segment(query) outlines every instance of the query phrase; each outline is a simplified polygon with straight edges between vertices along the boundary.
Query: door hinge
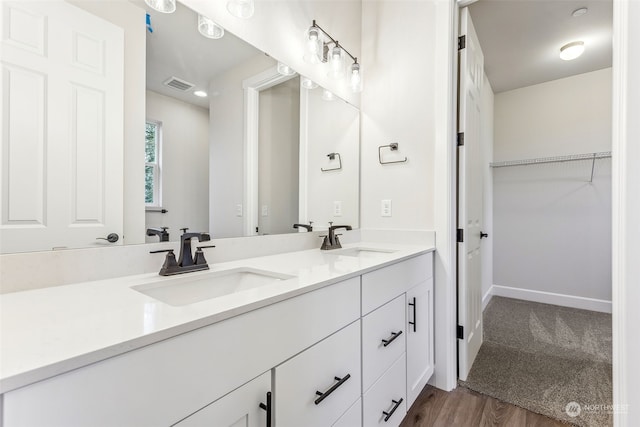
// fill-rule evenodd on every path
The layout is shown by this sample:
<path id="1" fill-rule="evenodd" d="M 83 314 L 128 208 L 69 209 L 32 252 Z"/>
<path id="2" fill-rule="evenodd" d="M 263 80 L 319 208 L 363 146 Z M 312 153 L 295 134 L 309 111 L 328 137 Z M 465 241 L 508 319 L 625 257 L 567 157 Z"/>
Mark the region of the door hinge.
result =
<path id="1" fill-rule="evenodd" d="M 457 325 L 457 329 L 456 334 L 457 339 L 464 339 L 464 327 L 461 325 Z"/>
<path id="2" fill-rule="evenodd" d="M 464 146 L 464 132 L 462 132 L 457 134 L 457 145 L 460 146 Z"/>
<path id="3" fill-rule="evenodd" d="M 457 229 L 457 242 L 460 243 L 464 242 L 464 234 L 463 229 Z"/>
<path id="4" fill-rule="evenodd" d="M 461 50 L 465 48 L 466 46 L 466 36 L 464 35 L 458 37 L 458 50 Z"/>

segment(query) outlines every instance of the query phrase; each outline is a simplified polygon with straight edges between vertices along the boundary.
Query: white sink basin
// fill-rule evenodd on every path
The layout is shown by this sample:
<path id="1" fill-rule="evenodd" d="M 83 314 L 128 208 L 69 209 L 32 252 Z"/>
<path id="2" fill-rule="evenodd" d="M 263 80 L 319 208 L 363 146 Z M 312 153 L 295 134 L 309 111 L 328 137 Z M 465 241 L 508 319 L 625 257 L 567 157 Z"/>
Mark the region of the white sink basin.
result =
<path id="1" fill-rule="evenodd" d="M 352 248 L 348 248 L 337 250 L 333 250 L 327 251 L 328 254 L 342 256 L 347 256 L 363 258 L 368 258 L 377 257 L 381 255 L 397 252 L 395 250 L 375 248 L 357 247 Z"/>
<path id="2" fill-rule="evenodd" d="M 179 277 L 133 286 L 132 289 L 158 300 L 173 306 L 182 306 L 255 288 L 292 278 L 295 276 L 250 268 L 237 268 L 228 270 L 193 276 L 188 273 Z"/>

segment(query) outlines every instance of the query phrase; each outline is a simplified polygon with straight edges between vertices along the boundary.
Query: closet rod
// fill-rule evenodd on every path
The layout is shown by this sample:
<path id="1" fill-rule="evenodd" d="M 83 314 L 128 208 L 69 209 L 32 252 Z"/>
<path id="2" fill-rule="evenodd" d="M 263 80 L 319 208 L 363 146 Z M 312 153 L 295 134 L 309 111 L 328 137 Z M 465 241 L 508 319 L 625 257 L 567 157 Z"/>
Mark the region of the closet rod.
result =
<path id="1" fill-rule="evenodd" d="M 490 167 L 495 168 L 530 165 L 535 164 L 557 163 L 584 160 L 594 160 L 598 159 L 611 158 L 611 151 L 607 152 L 603 152 L 580 154 L 561 156 L 537 158 L 532 159 L 518 160 L 496 162 L 490 163 Z"/>

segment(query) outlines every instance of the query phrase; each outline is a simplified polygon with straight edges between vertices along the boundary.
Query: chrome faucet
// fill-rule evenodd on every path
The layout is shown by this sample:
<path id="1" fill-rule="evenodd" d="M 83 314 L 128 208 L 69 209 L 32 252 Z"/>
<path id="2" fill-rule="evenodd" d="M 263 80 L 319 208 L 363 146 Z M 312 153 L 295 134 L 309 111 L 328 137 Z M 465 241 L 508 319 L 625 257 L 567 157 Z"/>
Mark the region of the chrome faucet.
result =
<path id="1" fill-rule="evenodd" d="M 329 222 L 330 226 L 328 229 L 328 235 L 319 236 L 324 238 L 322 245 L 320 249 L 323 250 L 327 250 L 338 249 L 342 248 L 338 237 L 342 234 L 336 234 L 335 230 L 343 228 L 346 230 L 352 230 L 352 227 L 348 225 L 338 225 L 334 226 L 332 222 Z"/>
<path id="2" fill-rule="evenodd" d="M 202 249 L 215 247 L 214 245 L 206 246 L 198 246 L 194 257 L 192 253 L 191 238 L 197 238 L 199 242 L 209 241 L 211 236 L 207 233 L 196 232 L 188 233 L 185 227 L 181 236 L 181 242 L 179 260 L 176 259 L 173 249 L 169 249 L 153 251 L 149 253 L 154 253 L 167 252 L 165 260 L 159 274 L 165 276 L 210 269 L 206 260 Z"/>

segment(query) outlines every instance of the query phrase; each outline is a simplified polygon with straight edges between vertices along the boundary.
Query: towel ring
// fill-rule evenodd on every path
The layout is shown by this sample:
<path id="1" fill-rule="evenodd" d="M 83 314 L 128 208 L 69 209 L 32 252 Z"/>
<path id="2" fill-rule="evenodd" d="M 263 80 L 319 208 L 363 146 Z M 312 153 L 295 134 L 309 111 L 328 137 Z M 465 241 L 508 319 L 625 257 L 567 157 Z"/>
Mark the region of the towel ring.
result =
<path id="1" fill-rule="evenodd" d="M 391 152 L 392 151 L 397 151 L 398 149 L 399 144 L 397 143 L 392 143 L 388 145 L 379 146 L 378 148 L 379 154 L 379 162 L 381 165 L 397 163 L 402 163 L 407 162 L 408 158 L 405 156 L 403 160 L 399 160 L 383 162 L 382 157 L 382 149 L 385 148 L 389 148 Z"/>
<path id="2" fill-rule="evenodd" d="M 326 168 L 321 168 L 321 171 L 324 172 L 343 169 L 342 168 L 342 166 L 341 157 L 339 153 L 335 152 L 336 153 L 331 153 L 327 154 L 327 157 L 331 160 L 335 160 L 336 156 L 337 157 L 339 162 L 339 166 L 338 167 L 330 168 L 324 169 Z"/>

